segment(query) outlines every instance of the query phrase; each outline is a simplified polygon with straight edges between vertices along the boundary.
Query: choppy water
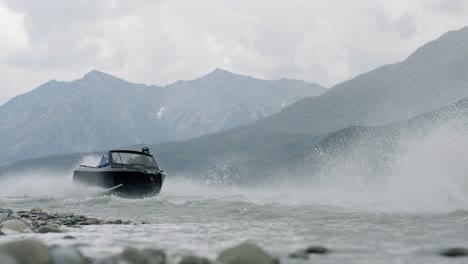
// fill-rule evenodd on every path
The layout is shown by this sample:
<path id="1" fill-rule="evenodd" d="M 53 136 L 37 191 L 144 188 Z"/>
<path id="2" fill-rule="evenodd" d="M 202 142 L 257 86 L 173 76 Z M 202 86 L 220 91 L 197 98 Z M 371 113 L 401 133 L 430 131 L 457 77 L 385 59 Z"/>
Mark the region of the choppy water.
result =
<path id="1" fill-rule="evenodd" d="M 93 197 L 90 190 L 77 190 L 66 178 L 52 178 L 40 184 L 27 188 L 19 182 L 15 183 L 22 189 L 12 190 L 16 195 L 5 193 L 0 197 L 0 207 L 21 210 L 40 207 L 49 212 L 71 212 L 106 219 L 117 219 L 137 221 L 149 221 L 151 225 L 122 225 L 86 226 L 81 229 L 69 229 L 71 234 L 79 239 L 70 241 L 62 239 L 63 234 L 36 234 L 0 237 L 0 242 L 25 237 L 34 237 L 50 244 L 83 244 L 81 250 L 88 256 L 103 256 L 119 252 L 125 246 L 148 247 L 164 249 L 172 255 L 195 254 L 215 258 L 221 250 L 247 240 L 257 243 L 274 255 L 281 258 L 282 263 L 304 263 L 304 260 L 289 259 L 287 255 L 296 250 L 312 245 L 323 245 L 333 250 L 331 254 L 323 256 L 314 256 L 308 261 L 315 263 L 435 263 L 454 262 L 436 255 L 440 250 L 448 247 L 468 245 L 468 211 L 456 208 L 462 201 L 448 203 L 443 211 L 438 203 L 431 208 L 426 205 L 415 211 L 414 202 L 409 208 L 390 200 L 380 193 L 347 193 L 340 189 L 327 190 L 304 186 L 272 186 L 261 188 L 245 189 L 199 184 L 184 180 L 169 179 L 160 196 L 143 199 L 125 199 L 113 196 Z"/>
<path id="2" fill-rule="evenodd" d="M 164 249 L 172 255 L 194 254 L 215 258 L 222 250 L 247 240 L 255 242 L 280 259 L 283 263 L 466 263 L 467 258 L 449 259 L 438 256 L 438 252 L 449 247 L 468 247 L 468 137 L 465 132 L 450 127 L 440 129 L 431 135 L 417 142 L 404 143 L 408 150 L 395 157 L 393 172 L 386 178 L 370 182 L 365 168 L 359 168 L 359 162 L 335 161 L 335 169 L 313 181 L 302 180 L 295 184 L 272 184 L 268 186 L 241 188 L 202 182 L 192 182 L 179 177 L 169 176 L 160 196 L 144 199 L 125 199 L 111 196 L 95 197 L 96 189 L 79 189 L 71 184 L 70 176 L 59 175 L 55 176 L 50 172 L 33 173 L 14 180 L 0 181 L 0 207 L 22 210 L 40 207 L 49 212 L 71 212 L 101 219 L 115 220 L 148 221 L 150 225 L 122 225 L 86 226 L 81 229 L 70 229 L 69 234 L 76 236 L 78 240 L 63 240 L 63 234 L 32 234 L 16 236 L 0 236 L 0 242 L 13 239 L 32 236 L 51 244 L 82 244 L 81 249 L 86 255 L 97 257 L 119 252 L 125 246 L 147 247 Z M 309 261 L 288 259 L 288 254 L 311 245 L 320 245 L 330 248 L 332 253 L 322 256 L 312 256 Z M 366 153 L 358 153 L 354 161 L 365 159 Z M 292 179 L 295 175 L 284 175 Z"/>

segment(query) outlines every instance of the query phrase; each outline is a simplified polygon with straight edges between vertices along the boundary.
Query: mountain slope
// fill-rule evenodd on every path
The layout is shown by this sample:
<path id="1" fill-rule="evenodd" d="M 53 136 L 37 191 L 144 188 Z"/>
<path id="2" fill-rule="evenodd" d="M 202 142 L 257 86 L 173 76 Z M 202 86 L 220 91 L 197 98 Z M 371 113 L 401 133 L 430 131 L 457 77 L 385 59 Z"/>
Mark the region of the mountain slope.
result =
<path id="1" fill-rule="evenodd" d="M 288 182 L 310 180 L 319 177 L 339 177 L 362 181 L 377 182 L 384 176 L 391 172 L 397 164 L 396 160 L 439 130 L 445 127 L 453 127 L 464 135 L 468 129 L 468 97 L 442 108 L 408 119 L 394 122 L 380 126 L 363 127 L 355 126 L 342 129 L 326 135 L 295 135 L 267 136 L 257 144 L 244 147 L 223 148 L 214 136 L 222 137 L 240 128 L 189 140 L 185 142 L 174 142 L 149 146 L 157 159 L 159 164 L 171 177 L 184 176 L 237 184 L 263 184 L 275 181 Z M 54 171 L 66 175 L 71 175 L 71 171 L 77 167 L 84 157 L 92 155 L 98 157 L 105 152 L 100 152 L 60 155 L 21 161 L 0 168 L 0 176 L 19 176 L 35 171 Z M 129 147 L 138 150 L 141 146 Z"/>
<path id="2" fill-rule="evenodd" d="M 278 132 L 288 132 L 324 134 L 340 129 L 356 125 L 378 125 L 419 115 L 442 107 L 468 96 L 468 44 L 468 26 L 458 31 L 448 32 L 438 39 L 423 46 L 401 63 L 384 66 L 368 73 L 359 76 L 353 79 L 337 85 L 321 96 L 313 98 L 307 98 L 289 107 L 280 113 L 255 124 L 251 129 L 268 127 Z"/>
<path id="3" fill-rule="evenodd" d="M 85 75 L 82 79 L 70 82 L 49 81 L 31 92 L 14 98 L 0 108 L 0 164 L 20 159 L 64 153 L 79 152 L 110 148 L 146 142 L 162 142 L 186 139 L 220 131 L 248 123 L 279 111 L 285 106 L 305 97 L 317 95 L 325 91 L 324 87 L 299 81 L 289 80 L 268 81 L 235 74 L 218 69 L 203 77 L 190 81 L 182 81 L 163 87 L 135 84 L 95 70 Z"/>

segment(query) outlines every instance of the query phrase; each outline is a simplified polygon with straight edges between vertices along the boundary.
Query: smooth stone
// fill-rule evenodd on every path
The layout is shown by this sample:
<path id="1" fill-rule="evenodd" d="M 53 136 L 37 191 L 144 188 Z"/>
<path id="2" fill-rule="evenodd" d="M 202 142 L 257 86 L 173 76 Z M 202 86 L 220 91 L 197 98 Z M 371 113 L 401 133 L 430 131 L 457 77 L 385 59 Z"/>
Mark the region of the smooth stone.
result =
<path id="1" fill-rule="evenodd" d="M 64 230 L 60 229 L 60 227 L 56 225 L 44 225 L 46 226 L 41 226 L 37 231 L 37 233 L 61 233 L 65 232 Z"/>
<path id="2" fill-rule="evenodd" d="M 18 264 L 18 263 L 15 258 L 11 256 L 8 254 L 4 253 L 0 253 L 0 263 L 3 264 Z"/>
<path id="3" fill-rule="evenodd" d="M 440 253 L 440 255 L 447 257 L 463 257 L 468 256 L 468 248 L 454 247 L 456 248 L 450 248 L 445 250 Z"/>
<path id="4" fill-rule="evenodd" d="M 13 242 L 9 242 L 4 244 L 0 244 L 0 253 L 7 254 L 14 258 L 19 264 L 49 264 L 51 261 L 51 257 L 48 248 L 42 243 L 36 240 L 27 239 L 29 240 L 22 240 Z"/>
<path id="5" fill-rule="evenodd" d="M 10 219 L 5 221 L 0 224 L 0 230 L 3 234 L 8 235 L 10 235 L 22 233 L 31 233 L 32 231 L 25 223 L 19 220 L 14 219 Z"/>
<path id="6" fill-rule="evenodd" d="M 50 250 L 52 261 L 53 264 L 82 264 L 87 263 L 87 261 L 83 256 L 76 248 L 70 247 L 55 247 Z"/>
<path id="7" fill-rule="evenodd" d="M 125 248 L 123 252 L 121 253 L 121 257 L 130 263 L 147 264 L 164 264 L 166 260 L 166 257 L 164 252 L 157 250 L 149 250 L 151 249 L 139 250 L 135 248 L 129 247 Z"/>
<path id="8" fill-rule="evenodd" d="M 119 219 L 112 222 L 114 224 L 122 224 L 123 223 L 122 220 Z"/>
<path id="9" fill-rule="evenodd" d="M 63 237 L 63 239 L 72 240 L 76 239 L 76 237 L 69 235 L 67 235 Z"/>
<path id="10" fill-rule="evenodd" d="M 279 260 L 271 256 L 267 253 L 261 248 L 254 244 L 244 243 L 234 247 L 226 250 L 221 253 L 218 258 L 219 261 L 224 264 L 278 264 Z"/>
<path id="11" fill-rule="evenodd" d="M 204 257 L 192 256 L 186 256 L 178 263 L 181 264 L 210 264 L 211 262 L 210 260 Z"/>
<path id="12" fill-rule="evenodd" d="M 36 214 L 43 213 L 43 210 L 40 208 L 34 208 L 29 211 L 33 214 Z"/>

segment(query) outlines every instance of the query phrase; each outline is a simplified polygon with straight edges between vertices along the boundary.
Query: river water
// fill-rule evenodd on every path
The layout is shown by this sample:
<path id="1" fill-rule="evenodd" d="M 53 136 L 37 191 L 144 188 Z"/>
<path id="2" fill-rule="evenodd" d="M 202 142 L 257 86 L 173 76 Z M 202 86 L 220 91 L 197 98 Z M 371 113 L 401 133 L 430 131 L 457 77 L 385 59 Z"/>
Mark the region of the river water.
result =
<path id="1" fill-rule="evenodd" d="M 282 263 L 466 263 L 468 258 L 448 259 L 437 255 L 441 250 L 451 247 L 468 247 L 468 134 L 449 127 L 441 129 L 424 139 L 414 142 L 402 142 L 406 150 L 393 158 L 392 171 L 384 177 L 373 175 L 367 168 L 360 166 L 368 153 L 359 153 L 347 156 L 348 160 L 332 160 L 331 170 L 324 175 L 284 175 L 285 182 L 258 186 L 236 187 L 225 183 L 221 180 L 195 181 L 176 175 L 169 175 L 159 196 L 142 199 L 128 199 L 112 196 L 96 196 L 99 190 L 73 186 L 71 179 L 72 172 L 56 175 L 52 172 L 33 172 L 29 175 L 13 176 L 9 179 L 0 181 L 0 207 L 21 210 L 39 207 L 49 212 L 67 212 L 110 220 L 130 220 L 136 222 L 147 221 L 149 225 L 117 225 L 85 226 L 81 229 L 69 228 L 69 234 L 75 236 L 77 240 L 63 240 L 63 234 L 29 234 L 14 236 L 0 236 L 0 242 L 32 236 L 49 244 L 69 245 L 78 243 L 85 254 L 92 257 L 102 257 L 120 252 L 124 246 L 145 247 L 163 249 L 171 256 L 191 254 L 215 258 L 222 250 L 246 241 L 251 241 L 266 249 L 269 253 L 280 258 Z M 308 260 L 289 259 L 288 255 L 294 251 L 315 245 L 324 246 L 331 250 L 330 254 L 313 256 Z M 95 164 L 98 157 L 91 157 L 85 164 Z"/>
<path id="2" fill-rule="evenodd" d="M 193 254 L 215 258 L 222 250 L 245 241 L 255 242 L 285 263 L 453 263 L 467 261 L 462 259 L 455 261 L 441 257 L 437 254 L 440 250 L 450 247 L 468 245 L 468 201 L 462 196 L 455 196 L 444 189 L 447 199 L 431 203 L 430 196 L 424 203 L 418 195 L 401 197 L 387 192 L 351 192 L 343 188 L 316 188 L 304 184 L 296 185 L 265 186 L 261 188 L 243 188 L 211 184 L 198 183 L 180 178 L 168 178 L 160 196 L 142 199 L 128 199 L 112 196 L 93 196 L 95 190 L 78 189 L 70 183 L 70 179 L 63 177 L 46 177 L 42 176 L 43 181 L 39 182 L 32 176 L 17 181 L 0 195 L 0 207 L 24 211 L 38 206 L 48 212 L 67 212 L 111 220 L 119 219 L 137 222 L 148 221 L 150 225 L 117 225 L 85 226 L 81 229 L 68 228 L 69 234 L 75 236 L 77 240 L 65 240 L 62 234 L 32 234 L 0 237 L 0 242 L 27 237 L 34 237 L 52 245 L 82 244 L 80 248 L 87 256 L 101 257 L 120 252 L 124 246 L 145 247 L 164 249 L 171 256 Z M 288 254 L 311 245 L 324 246 L 332 250 L 330 254 L 313 256 L 308 261 L 288 258 Z M 434 193 L 436 200 L 442 199 L 441 193 Z"/>

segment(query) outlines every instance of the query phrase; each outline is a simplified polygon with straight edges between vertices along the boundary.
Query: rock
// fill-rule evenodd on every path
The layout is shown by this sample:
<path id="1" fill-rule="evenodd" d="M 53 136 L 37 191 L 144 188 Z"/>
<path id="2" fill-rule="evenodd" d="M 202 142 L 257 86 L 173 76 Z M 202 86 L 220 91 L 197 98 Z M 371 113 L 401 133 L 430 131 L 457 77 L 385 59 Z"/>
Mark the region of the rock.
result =
<path id="1" fill-rule="evenodd" d="M 56 213 L 53 216 L 57 218 L 69 218 L 73 217 L 73 213 L 69 213 L 60 212 Z"/>
<path id="2" fill-rule="evenodd" d="M 9 219 L 10 213 L 0 213 L 0 223 Z"/>
<path id="3" fill-rule="evenodd" d="M 204 257 L 190 256 L 186 256 L 178 263 L 181 264 L 209 264 L 211 263 L 210 260 Z"/>
<path id="4" fill-rule="evenodd" d="M 63 237 L 63 239 L 72 240 L 76 239 L 76 237 L 69 235 L 67 235 Z"/>
<path id="5" fill-rule="evenodd" d="M 11 242 L 3 244 L 0 244 L 0 254 L 5 254 L 10 256 L 15 259 L 16 262 L 20 264 L 49 264 L 51 261 L 51 257 L 48 249 L 45 245 L 40 242 L 36 240 L 22 240 L 20 241 Z"/>
<path id="6" fill-rule="evenodd" d="M 325 254 L 329 253 L 329 249 L 319 246 L 311 246 L 306 249 L 304 249 L 298 250 L 290 254 L 289 255 L 290 258 L 294 258 L 307 259 L 309 258 L 309 254 Z"/>
<path id="7" fill-rule="evenodd" d="M 23 233 L 29 233 L 33 231 L 23 222 L 19 220 L 14 219 L 10 219 L 5 221 L 0 224 L 0 230 L 3 234 L 8 235 Z"/>
<path id="8" fill-rule="evenodd" d="M 441 252 L 440 251 L 440 255 L 447 257 L 463 257 L 468 256 L 468 248 L 454 247 L 456 248 L 450 248 L 445 250 Z"/>
<path id="9" fill-rule="evenodd" d="M 133 222 L 129 221 L 126 221 L 122 223 L 125 225 L 129 225 Z"/>
<path id="10" fill-rule="evenodd" d="M 36 214 L 43 213 L 43 210 L 40 208 L 34 208 L 29 211 L 33 214 Z"/>
<path id="11" fill-rule="evenodd" d="M 6 213 L 10 214 L 13 213 L 13 210 L 9 209 L 0 208 L 0 213 Z"/>
<path id="12" fill-rule="evenodd" d="M 264 250 L 257 246 L 249 243 L 245 243 L 226 250 L 221 253 L 218 258 L 219 261 L 224 264 L 278 264 L 279 260 L 267 254 Z"/>
<path id="13" fill-rule="evenodd" d="M 123 223 L 122 220 L 119 219 L 112 222 L 114 224 L 122 224 Z"/>
<path id="14" fill-rule="evenodd" d="M 18 264 L 18 262 L 14 259 L 16 258 L 14 258 L 8 254 L 4 253 L 0 253 L 0 263 L 5 264 Z"/>
<path id="15" fill-rule="evenodd" d="M 166 255 L 164 251 L 155 249 L 143 249 L 143 252 L 146 254 L 150 255 L 152 258 L 152 259 L 156 261 L 155 263 L 162 263 L 162 264 L 166 263 Z"/>
<path id="16" fill-rule="evenodd" d="M 57 225 L 53 225 L 51 224 L 49 225 L 41 226 L 37 231 L 37 233 L 61 233 L 65 232 L 64 230 L 60 229 L 61 228 Z"/>
<path id="17" fill-rule="evenodd" d="M 96 218 L 88 218 L 87 222 L 88 222 L 93 225 L 98 225 L 100 222 L 100 220 Z"/>
<path id="18" fill-rule="evenodd" d="M 324 247 L 320 246 L 309 246 L 305 251 L 309 254 L 325 254 L 329 253 L 330 250 Z"/>
<path id="19" fill-rule="evenodd" d="M 50 250 L 52 260 L 52 264 L 84 264 L 89 262 L 83 257 L 83 256 L 76 248 L 70 247 L 55 247 Z"/>
<path id="20" fill-rule="evenodd" d="M 129 248 L 125 248 L 121 255 L 122 258 L 127 261 L 131 264 L 164 264 L 166 260 L 166 257 L 164 252 L 158 250 L 154 250 L 148 249 L 140 250 L 130 247 Z"/>
<path id="21" fill-rule="evenodd" d="M 38 216 L 38 219 L 43 220 L 48 220 L 52 218 L 52 216 L 47 213 L 39 213 L 35 214 Z"/>

